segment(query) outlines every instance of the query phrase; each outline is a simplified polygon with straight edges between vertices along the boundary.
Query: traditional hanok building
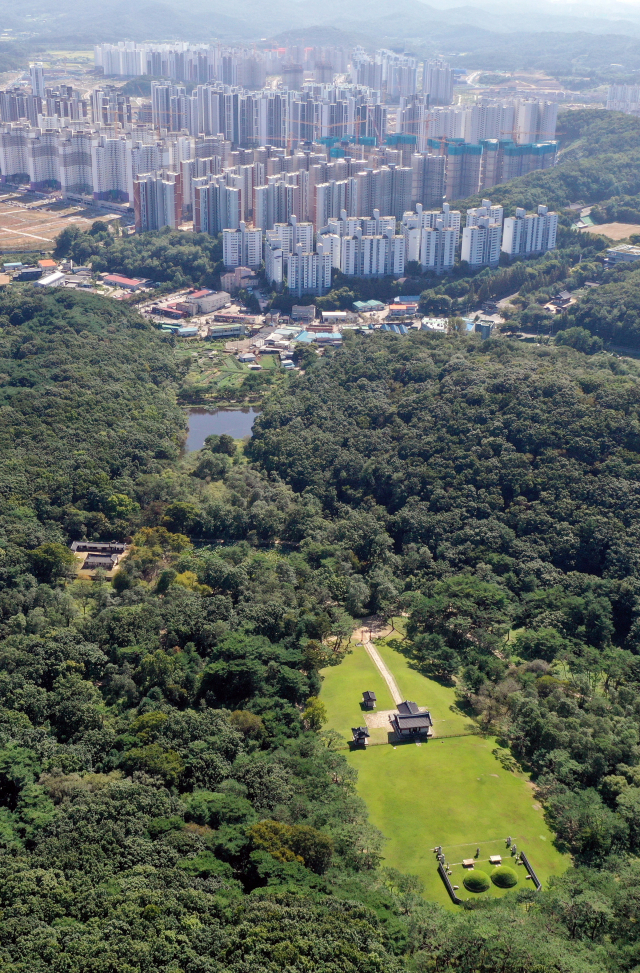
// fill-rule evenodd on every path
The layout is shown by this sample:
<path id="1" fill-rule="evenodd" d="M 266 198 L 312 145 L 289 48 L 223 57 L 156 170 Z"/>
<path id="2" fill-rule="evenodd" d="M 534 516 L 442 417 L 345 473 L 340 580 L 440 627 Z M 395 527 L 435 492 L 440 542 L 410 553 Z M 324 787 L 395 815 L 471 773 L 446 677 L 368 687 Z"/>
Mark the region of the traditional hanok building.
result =
<path id="1" fill-rule="evenodd" d="M 398 704 L 397 712 L 389 718 L 394 731 L 399 739 L 405 739 L 417 736 L 430 736 L 433 724 L 429 711 L 420 709 L 414 701 L 405 701 Z"/>
<path id="2" fill-rule="evenodd" d="M 366 746 L 367 740 L 370 735 L 367 727 L 358 727 L 356 728 L 352 728 L 353 741 L 355 745 L 362 746 Z"/>
<path id="3" fill-rule="evenodd" d="M 365 709 L 374 709 L 376 705 L 377 698 L 375 693 L 371 691 L 366 691 L 362 693 L 363 697 L 363 705 Z"/>

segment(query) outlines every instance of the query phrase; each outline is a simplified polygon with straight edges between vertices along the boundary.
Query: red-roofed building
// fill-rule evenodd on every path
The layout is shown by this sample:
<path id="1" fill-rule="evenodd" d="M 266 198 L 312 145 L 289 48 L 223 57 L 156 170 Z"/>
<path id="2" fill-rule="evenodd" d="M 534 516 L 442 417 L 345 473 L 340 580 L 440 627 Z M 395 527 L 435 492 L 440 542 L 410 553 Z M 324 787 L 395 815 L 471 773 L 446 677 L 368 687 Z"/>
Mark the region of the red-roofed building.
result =
<path id="1" fill-rule="evenodd" d="M 108 275 L 103 278 L 105 284 L 122 288 L 131 291 L 135 291 L 141 288 L 145 283 L 145 281 L 140 279 L 133 279 L 118 275 Z"/>

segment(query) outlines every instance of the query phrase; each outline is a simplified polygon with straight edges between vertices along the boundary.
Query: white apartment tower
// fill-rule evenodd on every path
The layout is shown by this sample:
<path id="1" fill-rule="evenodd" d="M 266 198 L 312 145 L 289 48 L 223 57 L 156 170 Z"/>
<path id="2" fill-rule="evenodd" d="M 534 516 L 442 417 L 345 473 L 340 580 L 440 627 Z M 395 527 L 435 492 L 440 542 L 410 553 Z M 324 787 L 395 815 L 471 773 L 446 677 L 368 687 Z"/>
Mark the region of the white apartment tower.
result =
<path id="1" fill-rule="evenodd" d="M 223 229 L 223 261 L 226 268 L 233 268 L 241 266 L 252 268 L 259 268 L 262 262 L 262 231 L 258 229 L 247 229 L 245 224 L 242 220 L 238 229 Z"/>
<path id="2" fill-rule="evenodd" d="M 438 274 L 449 273 L 453 268 L 455 263 L 456 243 L 456 230 L 444 227 L 442 219 L 437 219 L 434 227 L 423 228 L 420 232 L 420 249 L 419 260 L 423 270 L 430 270 Z"/>
<path id="3" fill-rule="evenodd" d="M 527 214 L 525 209 L 521 208 L 516 209 L 516 215 L 505 219 L 502 246 L 502 250 L 510 256 L 523 256 L 542 253 L 555 249 L 558 220 L 558 215 L 554 212 L 549 212 L 546 205 L 538 205 L 537 214 Z"/>
<path id="4" fill-rule="evenodd" d="M 361 229 L 357 229 L 354 235 L 342 237 L 340 262 L 342 274 L 362 277 L 403 276 L 405 264 L 405 240 L 403 235 L 388 234 L 364 235 Z"/>
<path id="5" fill-rule="evenodd" d="M 293 253 L 286 258 L 287 285 L 290 293 L 300 297 L 304 294 L 322 295 L 331 288 L 331 255 L 327 253 L 304 253 L 302 247 L 299 243 Z"/>
<path id="6" fill-rule="evenodd" d="M 442 60 L 426 60 L 423 65 L 423 76 L 422 89 L 424 94 L 429 96 L 429 104 L 434 105 L 450 105 L 453 101 L 453 75 L 449 64 Z"/>
<path id="7" fill-rule="evenodd" d="M 479 218 L 477 224 L 465 227 L 462 236 L 461 259 L 469 264 L 473 268 L 484 266 L 497 266 L 499 262 L 502 231 L 501 223 L 491 221 L 490 217 L 484 216 Z"/>
<path id="8" fill-rule="evenodd" d="M 492 205 L 490 200 L 483 199 L 480 207 L 472 208 L 467 210 L 466 223 L 466 227 L 479 225 L 479 221 L 484 217 L 488 217 L 492 223 L 498 222 L 501 226 L 503 222 L 503 207 L 500 205 Z"/>

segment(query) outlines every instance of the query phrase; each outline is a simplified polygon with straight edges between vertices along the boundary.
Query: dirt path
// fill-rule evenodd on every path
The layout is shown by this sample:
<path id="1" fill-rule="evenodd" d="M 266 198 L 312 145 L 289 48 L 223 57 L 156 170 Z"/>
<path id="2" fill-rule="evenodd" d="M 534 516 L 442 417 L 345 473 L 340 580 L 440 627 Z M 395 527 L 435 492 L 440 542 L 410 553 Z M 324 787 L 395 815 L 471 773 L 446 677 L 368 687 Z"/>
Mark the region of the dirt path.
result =
<path id="1" fill-rule="evenodd" d="M 378 669 L 389 689 L 392 699 L 396 705 L 404 700 L 400 692 L 396 682 L 390 671 L 387 667 L 372 641 L 369 641 L 368 634 L 376 635 L 380 634 L 373 625 L 356 630 L 355 635 L 358 640 L 361 641 L 370 657 Z"/>

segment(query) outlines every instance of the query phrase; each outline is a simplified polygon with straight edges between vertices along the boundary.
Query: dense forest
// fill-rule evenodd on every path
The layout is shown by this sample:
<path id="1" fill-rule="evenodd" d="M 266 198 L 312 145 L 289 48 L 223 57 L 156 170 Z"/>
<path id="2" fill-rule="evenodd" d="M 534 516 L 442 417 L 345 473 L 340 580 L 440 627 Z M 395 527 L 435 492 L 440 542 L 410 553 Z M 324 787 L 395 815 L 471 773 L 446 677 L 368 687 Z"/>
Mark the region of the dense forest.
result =
<path id="1" fill-rule="evenodd" d="M 68 257 L 80 264 L 90 261 L 94 272 L 122 273 L 177 287 L 192 285 L 219 288 L 220 274 L 223 270 L 221 238 L 202 234 L 186 234 L 168 229 L 131 236 L 117 236 L 110 232 L 107 224 L 102 221 L 95 221 L 89 230 L 83 232 L 75 225 L 67 227 L 57 238 L 55 256 Z"/>
<path id="2" fill-rule="evenodd" d="M 182 371 L 167 340 L 129 309 L 97 297 L 61 292 L 14 296 L 0 296 L 2 442 L 0 528 L 0 953 L 7 971 L 165 971 L 169 973 L 485 970 L 630 971 L 638 965 L 638 869 L 640 773 L 637 634 L 640 623 L 637 498 L 640 475 L 640 377 L 635 365 L 568 347 L 523 348 L 504 341 L 381 334 L 348 340 L 343 350 L 305 359 L 306 371 L 266 404 L 249 450 L 226 437 L 210 437 L 200 453 L 179 456 L 185 421 L 174 400 Z M 341 662 L 357 617 L 406 611 L 412 664 L 443 679 L 457 673 L 460 695 L 486 730 L 499 734 L 504 762 L 516 760 L 531 770 L 559 839 L 577 865 L 549 889 L 450 913 L 422 900 L 416 880 L 384 868 L 384 838 L 369 823 L 339 740 L 323 730 L 320 669 Z M 130 538 L 132 550 L 112 582 L 77 580 L 67 544 L 82 539 Z"/>

